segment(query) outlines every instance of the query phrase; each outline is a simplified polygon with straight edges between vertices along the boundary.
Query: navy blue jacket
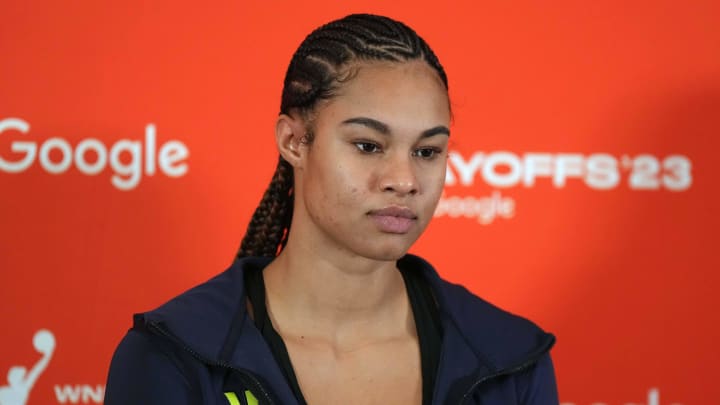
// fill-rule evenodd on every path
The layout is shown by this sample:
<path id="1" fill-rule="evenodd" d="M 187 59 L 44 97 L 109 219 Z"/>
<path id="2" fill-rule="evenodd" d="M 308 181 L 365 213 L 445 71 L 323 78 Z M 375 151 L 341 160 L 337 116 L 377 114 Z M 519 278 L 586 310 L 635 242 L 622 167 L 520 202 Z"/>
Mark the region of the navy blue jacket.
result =
<path id="1" fill-rule="evenodd" d="M 156 310 L 135 316 L 134 326 L 122 340 L 112 359 L 105 395 L 105 405 L 151 404 L 186 405 L 193 404 L 232 405 L 250 403 L 290 405 L 298 404 L 269 348 L 246 311 L 243 275 L 243 269 L 251 266 L 263 268 L 271 258 L 246 258 L 236 262 L 227 271 L 173 299 Z M 505 312 L 475 296 L 463 287 L 443 281 L 430 265 L 418 257 L 408 255 L 400 260 L 424 273 L 438 300 L 443 331 L 442 350 L 435 387 L 433 404 L 501 405 L 520 404 L 557 405 L 558 401 L 554 373 L 549 351 L 555 339 L 527 320 Z"/>

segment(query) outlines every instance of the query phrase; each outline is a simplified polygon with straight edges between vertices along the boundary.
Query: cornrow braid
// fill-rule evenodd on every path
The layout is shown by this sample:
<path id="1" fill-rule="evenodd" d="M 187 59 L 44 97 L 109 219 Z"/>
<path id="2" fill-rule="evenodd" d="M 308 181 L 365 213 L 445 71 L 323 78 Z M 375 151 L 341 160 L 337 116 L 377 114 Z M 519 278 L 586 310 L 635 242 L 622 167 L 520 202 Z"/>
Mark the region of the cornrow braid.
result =
<path id="1" fill-rule="evenodd" d="M 343 75 L 343 70 L 356 61 L 393 61 L 397 62 L 421 59 L 428 63 L 438 74 L 447 89 L 448 86 L 447 76 L 437 57 L 428 45 L 416 32 L 406 25 L 386 17 L 367 14 L 354 14 L 321 26 L 306 37 L 291 59 L 285 78 L 280 109 L 281 113 L 288 114 L 294 110 L 303 113 L 311 111 L 319 100 L 328 99 L 334 95 L 339 80 Z"/>
<path id="2" fill-rule="evenodd" d="M 382 61 L 401 62 L 415 60 L 422 60 L 435 70 L 447 90 L 448 82 L 446 74 L 437 57 L 425 41 L 412 29 L 403 23 L 386 17 L 368 14 L 353 14 L 319 27 L 306 37 L 292 57 L 285 76 L 280 108 L 280 114 L 297 113 L 306 120 L 308 128 L 303 140 L 308 143 L 312 143 L 313 137 L 309 116 L 319 101 L 332 98 L 340 85 L 352 77 L 349 69 L 355 62 Z M 293 168 L 281 157 L 272 180 L 252 218 L 237 254 L 238 258 L 246 256 L 276 256 L 284 248 L 290 229 L 293 204 Z"/>
<path id="3" fill-rule="evenodd" d="M 262 256 L 275 257 L 286 243 L 292 214 L 294 198 L 293 193 L 293 175 L 292 166 L 286 161 L 280 157 L 273 177 L 250 221 L 236 257 L 255 256 Z"/>

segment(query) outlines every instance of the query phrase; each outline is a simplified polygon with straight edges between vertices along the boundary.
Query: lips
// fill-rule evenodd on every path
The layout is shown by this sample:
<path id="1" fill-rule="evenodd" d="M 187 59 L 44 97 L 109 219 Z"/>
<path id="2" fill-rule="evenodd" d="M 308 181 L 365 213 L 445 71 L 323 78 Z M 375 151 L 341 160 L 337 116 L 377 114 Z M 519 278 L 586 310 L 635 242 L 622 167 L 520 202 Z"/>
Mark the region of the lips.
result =
<path id="1" fill-rule="evenodd" d="M 399 234 L 407 233 L 414 224 L 417 219 L 417 217 L 413 211 L 405 207 L 392 206 L 381 209 L 370 211 L 368 214 L 382 232 L 388 233 Z"/>

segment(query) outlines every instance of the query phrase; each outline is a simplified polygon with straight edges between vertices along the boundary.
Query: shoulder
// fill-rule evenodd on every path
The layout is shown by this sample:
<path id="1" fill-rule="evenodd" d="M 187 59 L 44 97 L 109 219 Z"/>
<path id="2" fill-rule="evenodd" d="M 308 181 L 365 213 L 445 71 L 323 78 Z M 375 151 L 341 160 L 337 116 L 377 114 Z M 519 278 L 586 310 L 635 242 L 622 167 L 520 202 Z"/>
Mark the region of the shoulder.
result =
<path id="1" fill-rule="evenodd" d="M 197 385 L 191 380 L 192 373 L 186 372 L 187 364 L 181 355 L 173 350 L 172 346 L 163 341 L 157 336 L 137 330 L 130 330 L 121 341 L 114 354 L 110 366 L 106 388 L 105 399 L 105 404 L 147 403 L 160 403 L 189 404 L 193 403 Z"/>
<path id="2" fill-rule="evenodd" d="M 557 392 L 552 361 L 549 352 L 555 342 L 555 338 L 530 320 L 504 310 L 475 295 L 462 285 L 451 283 L 441 278 L 431 265 L 419 257 L 407 255 L 398 262 L 398 266 L 422 272 L 433 290 L 440 311 L 443 330 L 443 360 L 448 367 L 440 367 L 440 381 L 446 380 L 447 396 L 451 402 L 471 396 L 476 400 L 472 403 L 496 403 L 551 404 L 557 403 Z"/>
<path id="3" fill-rule="evenodd" d="M 514 365 L 526 363 L 528 359 L 538 359 L 554 345 L 556 337 L 546 332 L 535 323 L 523 317 L 504 310 L 474 294 L 465 287 L 442 279 L 430 264 L 417 256 L 406 255 L 398 265 L 412 266 L 423 272 L 433 289 L 445 324 L 457 329 L 467 343 L 478 356 L 484 359 L 488 366 L 493 369 L 500 369 Z"/>
<path id="4" fill-rule="evenodd" d="M 208 381 L 198 382 L 199 375 L 211 378 L 199 369 L 205 370 L 207 364 L 216 360 L 234 322 L 245 316 L 243 271 L 250 266 L 264 266 L 271 260 L 264 258 L 248 258 L 236 262 L 225 271 L 209 280 L 186 291 L 153 310 L 134 315 L 133 327 L 120 342 L 112 358 L 106 391 L 106 404 L 147 403 L 166 403 L 189 404 L 202 402 L 193 399 L 198 387 L 206 386 Z"/>
<path id="5" fill-rule="evenodd" d="M 173 337 L 191 348 L 203 357 L 214 360 L 217 356 L 218 348 L 222 347 L 229 332 L 233 325 L 238 322 L 242 323 L 246 315 L 244 273 L 248 268 L 262 268 L 270 262 L 272 258 L 250 257 L 236 261 L 227 270 L 205 282 L 182 293 L 154 310 L 137 315 L 144 324 L 159 326 L 172 333 Z"/>

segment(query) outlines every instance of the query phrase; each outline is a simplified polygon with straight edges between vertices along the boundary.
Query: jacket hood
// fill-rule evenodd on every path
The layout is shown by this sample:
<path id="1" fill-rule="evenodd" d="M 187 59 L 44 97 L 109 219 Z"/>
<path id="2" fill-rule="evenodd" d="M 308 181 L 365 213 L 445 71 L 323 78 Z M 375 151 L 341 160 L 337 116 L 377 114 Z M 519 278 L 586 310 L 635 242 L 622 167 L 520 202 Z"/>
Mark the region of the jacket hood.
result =
<path id="1" fill-rule="evenodd" d="M 443 345 L 436 384 L 436 395 L 461 396 L 464 391 L 458 388 L 458 384 L 466 388 L 475 381 L 521 369 L 532 364 L 551 348 L 556 339 L 526 319 L 506 312 L 470 293 L 465 287 L 442 280 L 433 267 L 421 258 L 409 254 L 398 260 L 398 266 L 411 268 L 422 272 L 430 283 L 439 305 L 443 331 Z M 206 282 L 185 292 L 154 310 L 137 316 L 136 321 L 160 326 L 203 360 L 216 363 L 227 363 L 236 368 L 252 370 L 268 381 L 284 381 L 280 369 L 276 366 L 269 348 L 247 313 L 243 273 L 246 268 L 265 268 L 273 259 L 264 257 L 248 257 L 236 261 L 229 269 Z M 231 353 L 221 353 L 230 335 L 240 336 Z M 273 387 L 281 398 L 292 394 L 287 387 Z M 234 332 L 232 328 L 240 328 L 240 334 Z"/>

